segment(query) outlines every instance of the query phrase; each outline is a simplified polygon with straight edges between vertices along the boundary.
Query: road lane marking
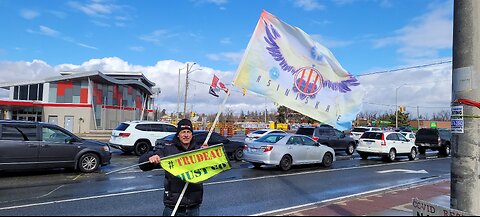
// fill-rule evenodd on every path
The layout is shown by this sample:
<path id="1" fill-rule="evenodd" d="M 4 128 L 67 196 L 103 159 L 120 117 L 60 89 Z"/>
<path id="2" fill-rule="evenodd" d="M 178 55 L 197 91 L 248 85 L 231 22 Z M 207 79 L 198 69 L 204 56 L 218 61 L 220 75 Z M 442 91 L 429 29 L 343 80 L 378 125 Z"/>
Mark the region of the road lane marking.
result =
<path id="1" fill-rule="evenodd" d="M 389 170 L 377 171 L 377 173 L 383 174 L 387 173 L 400 172 L 410 174 L 427 174 L 429 173 L 425 170 L 415 170 L 399 169 L 391 169 L 393 170 Z"/>
<path id="2" fill-rule="evenodd" d="M 14 209 L 31 207 L 36 206 L 49 205 L 59 203 L 72 202 L 92 199 L 96 199 L 127 195 L 145 193 L 153 192 L 158 191 L 163 191 L 165 188 L 160 188 L 156 189 L 150 189 L 138 191 L 117 193 L 77 198 L 69 199 L 47 202 L 30 204 L 22 205 L 0 208 L 0 210 L 7 210 Z M 384 164 L 379 164 L 375 165 L 371 165 L 355 167 L 324 170 L 318 171 L 312 171 L 296 173 L 288 174 L 275 175 L 260 177 L 233 180 L 223 181 L 216 182 L 204 183 L 205 186 L 221 184 L 227 184 L 231 183 L 249 181 L 282 177 L 301 175 L 309 174 L 330 172 L 350 170 L 354 169 L 363 168 L 370 168 L 374 167 L 387 166 Z M 410 163 L 417 163 L 426 161 L 428 160 L 420 160 L 414 161 L 401 162 L 386 164 L 389 165 L 394 165 Z M 428 161 L 433 161 L 446 159 L 448 158 L 441 158 L 437 159 L 433 159 Z M 429 179 L 425 179 L 420 182 L 424 182 Z"/>
<path id="3" fill-rule="evenodd" d="M 162 191 L 165 189 L 163 188 L 160 188 L 156 189 L 150 189 L 138 191 L 131 192 L 127 192 L 111 194 L 94 196 L 78 198 L 69 199 L 54 201 L 39 203 L 30 204 L 14 206 L 8 207 L 0 208 L 0 210 L 6 210 L 31 207 L 35 206 L 39 206 L 48 205 L 59 203 L 72 202 L 85 200 L 96 199 L 112 197 L 118 196 L 129 195 L 133 194 L 146 193 L 158 191 Z"/>
<path id="4" fill-rule="evenodd" d="M 45 197 L 51 194 L 64 186 L 66 185 L 62 185 L 58 187 L 46 194 L 41 196 L 37 197 L 37 199 Z"/>

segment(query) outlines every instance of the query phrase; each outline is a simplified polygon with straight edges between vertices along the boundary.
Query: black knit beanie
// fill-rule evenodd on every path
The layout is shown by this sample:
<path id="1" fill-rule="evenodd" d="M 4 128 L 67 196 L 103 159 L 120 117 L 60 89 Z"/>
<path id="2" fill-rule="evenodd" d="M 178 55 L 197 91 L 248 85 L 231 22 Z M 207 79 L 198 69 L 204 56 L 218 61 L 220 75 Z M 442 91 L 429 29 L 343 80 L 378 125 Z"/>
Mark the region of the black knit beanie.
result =
<path id="1" fill-rule="evenodd" d="M 176 132 L 177 136 L 180 132 L 181 131 L 186 129 L 191 131 L 193 134 L 193 127 L 191 121 L 187 119 L 183 119 L 179 121 L 177 127 L 177 134 Z"/>

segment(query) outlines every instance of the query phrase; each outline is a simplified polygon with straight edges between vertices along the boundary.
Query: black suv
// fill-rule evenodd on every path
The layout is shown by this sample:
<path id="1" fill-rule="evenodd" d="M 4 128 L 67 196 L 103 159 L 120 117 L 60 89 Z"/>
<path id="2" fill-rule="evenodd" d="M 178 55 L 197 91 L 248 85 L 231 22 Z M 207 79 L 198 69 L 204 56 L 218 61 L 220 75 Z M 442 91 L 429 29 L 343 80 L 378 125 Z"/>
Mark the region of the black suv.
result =
<path id="1" fill-rule="evenodd" d="M 56 125 L 45 123 L 21 121 L 8 121 L 2 120 L 0 123 L 0 170 L 37 169 L 66 168 L 72 168 L 88 173 L 93 172 L 101 166 L 106 165 L 110 163 L 111 155 L 110 149 L 107 144 L 100 142 L 81 139 L 68 131 Z"/>
<path id="2" fill-rule="evenodd" d="M 321 144 L 326 145 L 332 148 L 337 151 L 340 150 L 344 150 L 348 155 L 352 155 L 354 153 L 356 146 L 355 140 L 351 137 L 346 135 L 342 132 L 328 125 L 321 125 L 318 127 L 301 127 L 297 130 L 296 134 L 305 135 L 310 137 Z"/>
<path id="3" fill-rule="evenodd" d="M 435 151 L 438 150 L 440 155 L 446 156 L 450 155 L 451 143 L 451 139 L 452 135 L 449 129 L 436 129 L 424 128 L 419 130 L 416 134 L 415 145 L 418 146 L 418 150 L 420 154 L 425 154 L 427 148 Z"/>

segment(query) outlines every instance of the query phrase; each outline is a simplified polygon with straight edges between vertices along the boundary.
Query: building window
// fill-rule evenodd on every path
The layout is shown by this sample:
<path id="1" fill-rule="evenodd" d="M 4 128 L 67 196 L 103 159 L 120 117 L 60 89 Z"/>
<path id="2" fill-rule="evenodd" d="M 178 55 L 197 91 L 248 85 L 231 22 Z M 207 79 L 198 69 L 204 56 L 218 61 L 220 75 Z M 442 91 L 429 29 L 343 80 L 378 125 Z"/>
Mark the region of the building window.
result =
<path id="1" fill-rule="evenodd" d="M 13 98 L 14 100 L 18 100 L 19 98 L 19 87 L 18 86 L 14 86 L 14 94 Z"/>
<path id="2" fill-rule="evenodd" d="M 23 85 L 21 86 L 20 87 L 19 100 L 28 100 L 28 85 Z"/>
<path id="3" fill-rule="evenodd" d="M 39 101 L 43 101 L 43 84 L 39 84 L 38 99 Z"/>
<path id="4" fill-rule="evenodd" d="M 43 84 L 33 84 L 31 85 L 15 86 L 14 89 L 13 99 L 16 100 L 21 100 L 42 101 L 43 99 Z"/>
<path id="5" fill-rule="evenodd" d="M 29 95 L 28 99 L 31 100 L 37 100 L 38 98 L 38 84 L 33 84 L 35 85 L 29 85 Z"/>

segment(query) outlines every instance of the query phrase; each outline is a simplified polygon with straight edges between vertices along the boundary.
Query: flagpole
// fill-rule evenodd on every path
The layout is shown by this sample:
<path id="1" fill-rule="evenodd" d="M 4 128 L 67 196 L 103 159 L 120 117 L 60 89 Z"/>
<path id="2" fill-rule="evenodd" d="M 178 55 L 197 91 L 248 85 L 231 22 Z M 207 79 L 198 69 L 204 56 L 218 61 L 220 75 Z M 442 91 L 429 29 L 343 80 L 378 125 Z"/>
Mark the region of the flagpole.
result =
<path id="1" fill-rule="evenodd" d="M 203 144 L 208 144 L 208 140 L 209 140 L 214 130 L 216 125 L 218 122 L 220 114 L 223 112 L 226 102 L 230 94 L 230 90 L 227 90 L 227 92 L 223 102 L 221 105 L 219 110 L 214 121 L 206 138 L 206 139 Z"/>
<path id="2" fill-rule="evenodd" d="M 222 103 L 214 121 L 211 127 L 206 139 L 203 144 L 207 144 L 208 144 L 208 140 L 209 140 L 217 123 L 219 119 L 220 114 L 222 113 L 227 100 L 230 94 L 230 90 L 227 90 L 227 92 L 223 102 Z M 179 197 L 179 198 L 171 215 L 171 216 L 175 216 L 177 210 L 189 184 L 190 183 L 186 182 L 181 194 Z M 201 146 L 204 147 L 203 145 Z"/>
<path id="3" fill-rule="evenodd" d="M 178 200 L 172 213 L 171 216 L 175 216 L 176 213 L 181 201 L 182 200 L 187 188 L 189 183 L 187 181 L 181 193 L 181 195 L 180 195 Z"/>

